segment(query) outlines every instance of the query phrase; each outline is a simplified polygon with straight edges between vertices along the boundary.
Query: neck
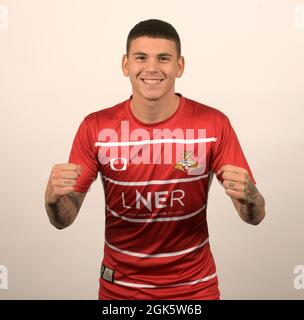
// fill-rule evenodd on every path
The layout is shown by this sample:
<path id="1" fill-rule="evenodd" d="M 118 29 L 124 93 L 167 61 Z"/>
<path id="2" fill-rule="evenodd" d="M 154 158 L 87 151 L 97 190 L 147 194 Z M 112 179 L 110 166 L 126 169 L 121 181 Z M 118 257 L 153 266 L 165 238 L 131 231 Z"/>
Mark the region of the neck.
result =
<path id="1" fill-rule="evenodd" d="M 167 119 L 175 112 L 179 105 L 180 97 L 173 92 L 172 94 L 164 96 L 159 99 L 155 100 L 148 100 L 134 93 L 133 94 L 131 102 L 131 109 L 135 117 L 142 122 L 147 123 L 154 123 L 163 121 Z"/>

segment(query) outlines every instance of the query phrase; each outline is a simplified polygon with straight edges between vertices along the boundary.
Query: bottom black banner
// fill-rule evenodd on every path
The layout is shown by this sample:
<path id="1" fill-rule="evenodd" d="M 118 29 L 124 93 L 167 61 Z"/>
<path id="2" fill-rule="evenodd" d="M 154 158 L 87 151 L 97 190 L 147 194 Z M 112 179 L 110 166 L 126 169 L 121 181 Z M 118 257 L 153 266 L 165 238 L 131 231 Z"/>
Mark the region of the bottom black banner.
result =
<path id="1" fill-rule="evenodd" d="M 32 319 L 41 319 L 45 317 L 60 319 L 69 319 L 72 317 L 82 318 L 87 320 L 92 319 L 143 319 L 158 317 L 162 319 L 186 319 L 193 318 L 205 320 L 220 319 L 259 319 L 270 316 L 272 320 L 275 315 L 282 319 L 298 319 L 297 315 L 303 315 L 304 307 L 304 300 L 231 300 L 211 301 L 193 300 L 189 301 L 163 300 L 158 301 L 152 300 L 104 301 L 74 300 L 2 300 L 0 303 L 0 314 L 5 315 L 7 319 L 23 319 L 28 317 Z"/>

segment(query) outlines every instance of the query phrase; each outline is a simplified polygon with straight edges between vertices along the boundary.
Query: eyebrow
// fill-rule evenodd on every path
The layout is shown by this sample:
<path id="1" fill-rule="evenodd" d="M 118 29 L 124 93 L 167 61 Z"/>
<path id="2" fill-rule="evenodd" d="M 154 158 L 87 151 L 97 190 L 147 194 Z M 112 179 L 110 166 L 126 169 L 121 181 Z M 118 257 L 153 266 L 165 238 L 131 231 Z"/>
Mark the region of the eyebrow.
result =
<path id="1" fill-rule="evenodd" d="M 172 54 L 164 52 L 164 53 L 157 54 L 158 57 L 172 57 Z M 147 56 L 149 55 L 143 52 L 136 52 L 133 54 L 134 56 L 139 55 L 143 56 Z"/>

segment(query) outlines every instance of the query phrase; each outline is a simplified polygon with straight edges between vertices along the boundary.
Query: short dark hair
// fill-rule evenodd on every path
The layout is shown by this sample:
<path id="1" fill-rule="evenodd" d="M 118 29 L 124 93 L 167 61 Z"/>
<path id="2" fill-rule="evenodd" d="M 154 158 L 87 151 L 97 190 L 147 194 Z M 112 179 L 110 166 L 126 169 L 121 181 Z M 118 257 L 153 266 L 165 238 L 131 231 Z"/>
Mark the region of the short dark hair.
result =
<path id="1" fill-rule="evenodd" d="M 131 41 L 139 37 L 144 37 L 144 36 L 152 38 L 158 38 L 171 40 L 175 42 L 177 51 L 177 56 L 180 57 L 181 53 L 181 45 L 180 38 L 176 30 L 172 25 L 167 22 L 161 20 L 155 19 L 151 19 L 142 21 L 135 25 L 130 31 L 127 38 L 126 51 L 128 56 L 130 48 Z"/>

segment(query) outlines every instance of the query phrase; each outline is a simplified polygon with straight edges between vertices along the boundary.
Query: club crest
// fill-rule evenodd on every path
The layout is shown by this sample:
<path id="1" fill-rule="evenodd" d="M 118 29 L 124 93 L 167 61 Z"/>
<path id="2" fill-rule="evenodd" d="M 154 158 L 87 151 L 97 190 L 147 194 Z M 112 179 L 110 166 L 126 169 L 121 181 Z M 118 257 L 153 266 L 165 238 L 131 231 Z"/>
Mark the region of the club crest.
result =
<path id="1" fill-rule="evenodd" d="M 196 168 L 198 165 L 198 163 L 192 159 L 190 157 L 192 152 L 186 151 L 185 151 L 183 155 L 183 159 L 177 162 L 174 168 L 182 171 L 187 170 L 191 168 Z"/>

